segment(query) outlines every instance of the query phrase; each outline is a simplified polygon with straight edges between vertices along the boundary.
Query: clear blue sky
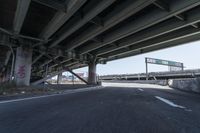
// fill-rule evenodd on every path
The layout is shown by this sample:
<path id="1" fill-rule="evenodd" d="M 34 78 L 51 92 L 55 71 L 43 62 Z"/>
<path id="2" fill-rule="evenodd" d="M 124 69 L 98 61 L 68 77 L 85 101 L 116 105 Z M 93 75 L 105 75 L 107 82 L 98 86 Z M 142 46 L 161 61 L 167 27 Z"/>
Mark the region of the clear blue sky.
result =
<path id="1" fill-rule="evenodd" d="M 193 69 L 200 68 L 200 42 L 192 42 L 194 43 L 190 43 L 174 47 L 148 53 L 135 56 L 117 60 L 106 63 L 108 64 L 102 65 L 98 65 L 97 68 L 97 72 L 99 75 L 116 74 L 139 73 L 145 72 L 145 57 L 149 57 L 161 59 L 170 60 L 179 62 L 183 62 L 185 67 L 187 67 L 184 69 Z M 163 71 L 168 71 L 168 67 L 166 66 L 162 66 L 151 64 L 149 66 L 149 70 L 150 72 Z M 88 67 L 85 68 L 83 68 L 75 70 L 75 72 L 87 72 Z"/>

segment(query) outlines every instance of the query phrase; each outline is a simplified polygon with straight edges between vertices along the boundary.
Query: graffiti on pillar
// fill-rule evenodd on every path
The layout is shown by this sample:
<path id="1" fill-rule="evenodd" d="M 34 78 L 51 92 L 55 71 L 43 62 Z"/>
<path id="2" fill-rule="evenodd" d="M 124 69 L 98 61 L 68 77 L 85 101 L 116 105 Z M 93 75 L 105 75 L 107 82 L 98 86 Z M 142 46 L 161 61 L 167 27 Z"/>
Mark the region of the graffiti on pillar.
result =
<path id="1" fill-rule="evenodd" d="M 21 65 L 23 66 L 19 66 L 17 73 L 17 74 L 19 78 L 25 78 L 25 65 Z"/>

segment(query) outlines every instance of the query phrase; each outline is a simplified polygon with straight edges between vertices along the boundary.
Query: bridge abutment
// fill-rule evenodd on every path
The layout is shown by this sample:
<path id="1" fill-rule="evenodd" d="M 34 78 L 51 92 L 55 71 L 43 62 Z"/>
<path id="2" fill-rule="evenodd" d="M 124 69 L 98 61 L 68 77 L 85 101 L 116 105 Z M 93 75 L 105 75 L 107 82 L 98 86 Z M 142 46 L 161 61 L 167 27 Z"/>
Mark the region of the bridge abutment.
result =
<path id="1" fill-rule="evenodd" d="M 18 47 L 16 53 L 15 68 L 14 70 L 15 82 L 17 86 L 26 86 L 30 85 L 31 70 L 32 58 L 32 49 L 30 48 Z"/>

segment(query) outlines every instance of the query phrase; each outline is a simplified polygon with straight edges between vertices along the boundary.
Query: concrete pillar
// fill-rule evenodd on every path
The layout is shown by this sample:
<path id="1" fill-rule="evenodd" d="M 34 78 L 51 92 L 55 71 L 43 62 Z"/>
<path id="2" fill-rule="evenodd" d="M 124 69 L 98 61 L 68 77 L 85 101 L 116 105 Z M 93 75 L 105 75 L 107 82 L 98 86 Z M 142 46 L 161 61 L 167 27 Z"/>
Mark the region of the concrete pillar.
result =
<path id="1" fill-rule="evenodd" d="M 32 58 L 32 50 L 33 49 L 29 48 L 18 47 L 17 50 L 16 55 L 15 66 L 14 73 L 15 81 L 17 86 L 25 86 L 23 85 L 27 86 L 30 85 L 31 70 Z"/>
<path id="2" fill-rule="evenodd" d="M 10 68 L 7 68 L 5 75 L 5 80 L 7 83 L 10 79 Z"/>
<path id="3" fill-rule="evenodd" d="M 4 73 L 2 77 L 2 82 L 6 82 L 6 74 Z"/>
<path id="4" fill-rule="evenodd" d="M 93 61 L 89 63 L 88 72 L 88 84 L 94 85 L 97 84 L 96 73 L 96 65 L 95 61 Z"/>
<path id="5" fill-rule="evenodd" d="M 57 80 L 57 84 L 61 84 L 62 82 L 62 73 L 60 73 L 59 75 L 58 73 Z"/>

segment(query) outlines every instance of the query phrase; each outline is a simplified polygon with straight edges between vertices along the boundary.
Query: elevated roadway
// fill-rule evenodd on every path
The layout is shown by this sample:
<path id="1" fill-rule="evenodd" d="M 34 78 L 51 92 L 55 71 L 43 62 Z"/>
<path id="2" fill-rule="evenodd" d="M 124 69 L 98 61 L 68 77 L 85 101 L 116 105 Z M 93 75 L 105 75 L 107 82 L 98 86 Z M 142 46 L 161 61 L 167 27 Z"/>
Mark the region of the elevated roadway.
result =
<path id="1" fill-rule="evenodd" d="M 136 55 L 148 52 L 178 45 L 199 40 L 200 36 L 199 24 L 200 20 L 200 0 L 0 0 L 0 43 L 1 45 L 0 50 L 3 51 L 0 58 L 0 71 L 2 80 L 10 78 L 14 76 L 18 85 L 29 85 L 32 77 L 37 76 L 45 78 L 54 73 L 60 73 L 64 71 L 69 71 L 74 74 L 72 70 L 80 67 L 89 66 L 89 80 L 84 82 L 91 84 L 96 84 L 96 64 Z M 16 58 L 11 58 L 12 56 Z"/>
<path id="2" fill-rule="evenodd" d="M 149 75 L 149 79 L 152 80 L 158 80 L 156 79 L 161 80 L 169 79 L 186 78 L 193 78 L 200 77 L 200 69 L 194 69 L 192 70 L 177 71 L 167 72 L 150 72 Z M 136 74 L 123 74 L 109 75 L 99 76 L 99 79 L 102 80 L 146 80 L 146 73 L 140 73 Z"/>

